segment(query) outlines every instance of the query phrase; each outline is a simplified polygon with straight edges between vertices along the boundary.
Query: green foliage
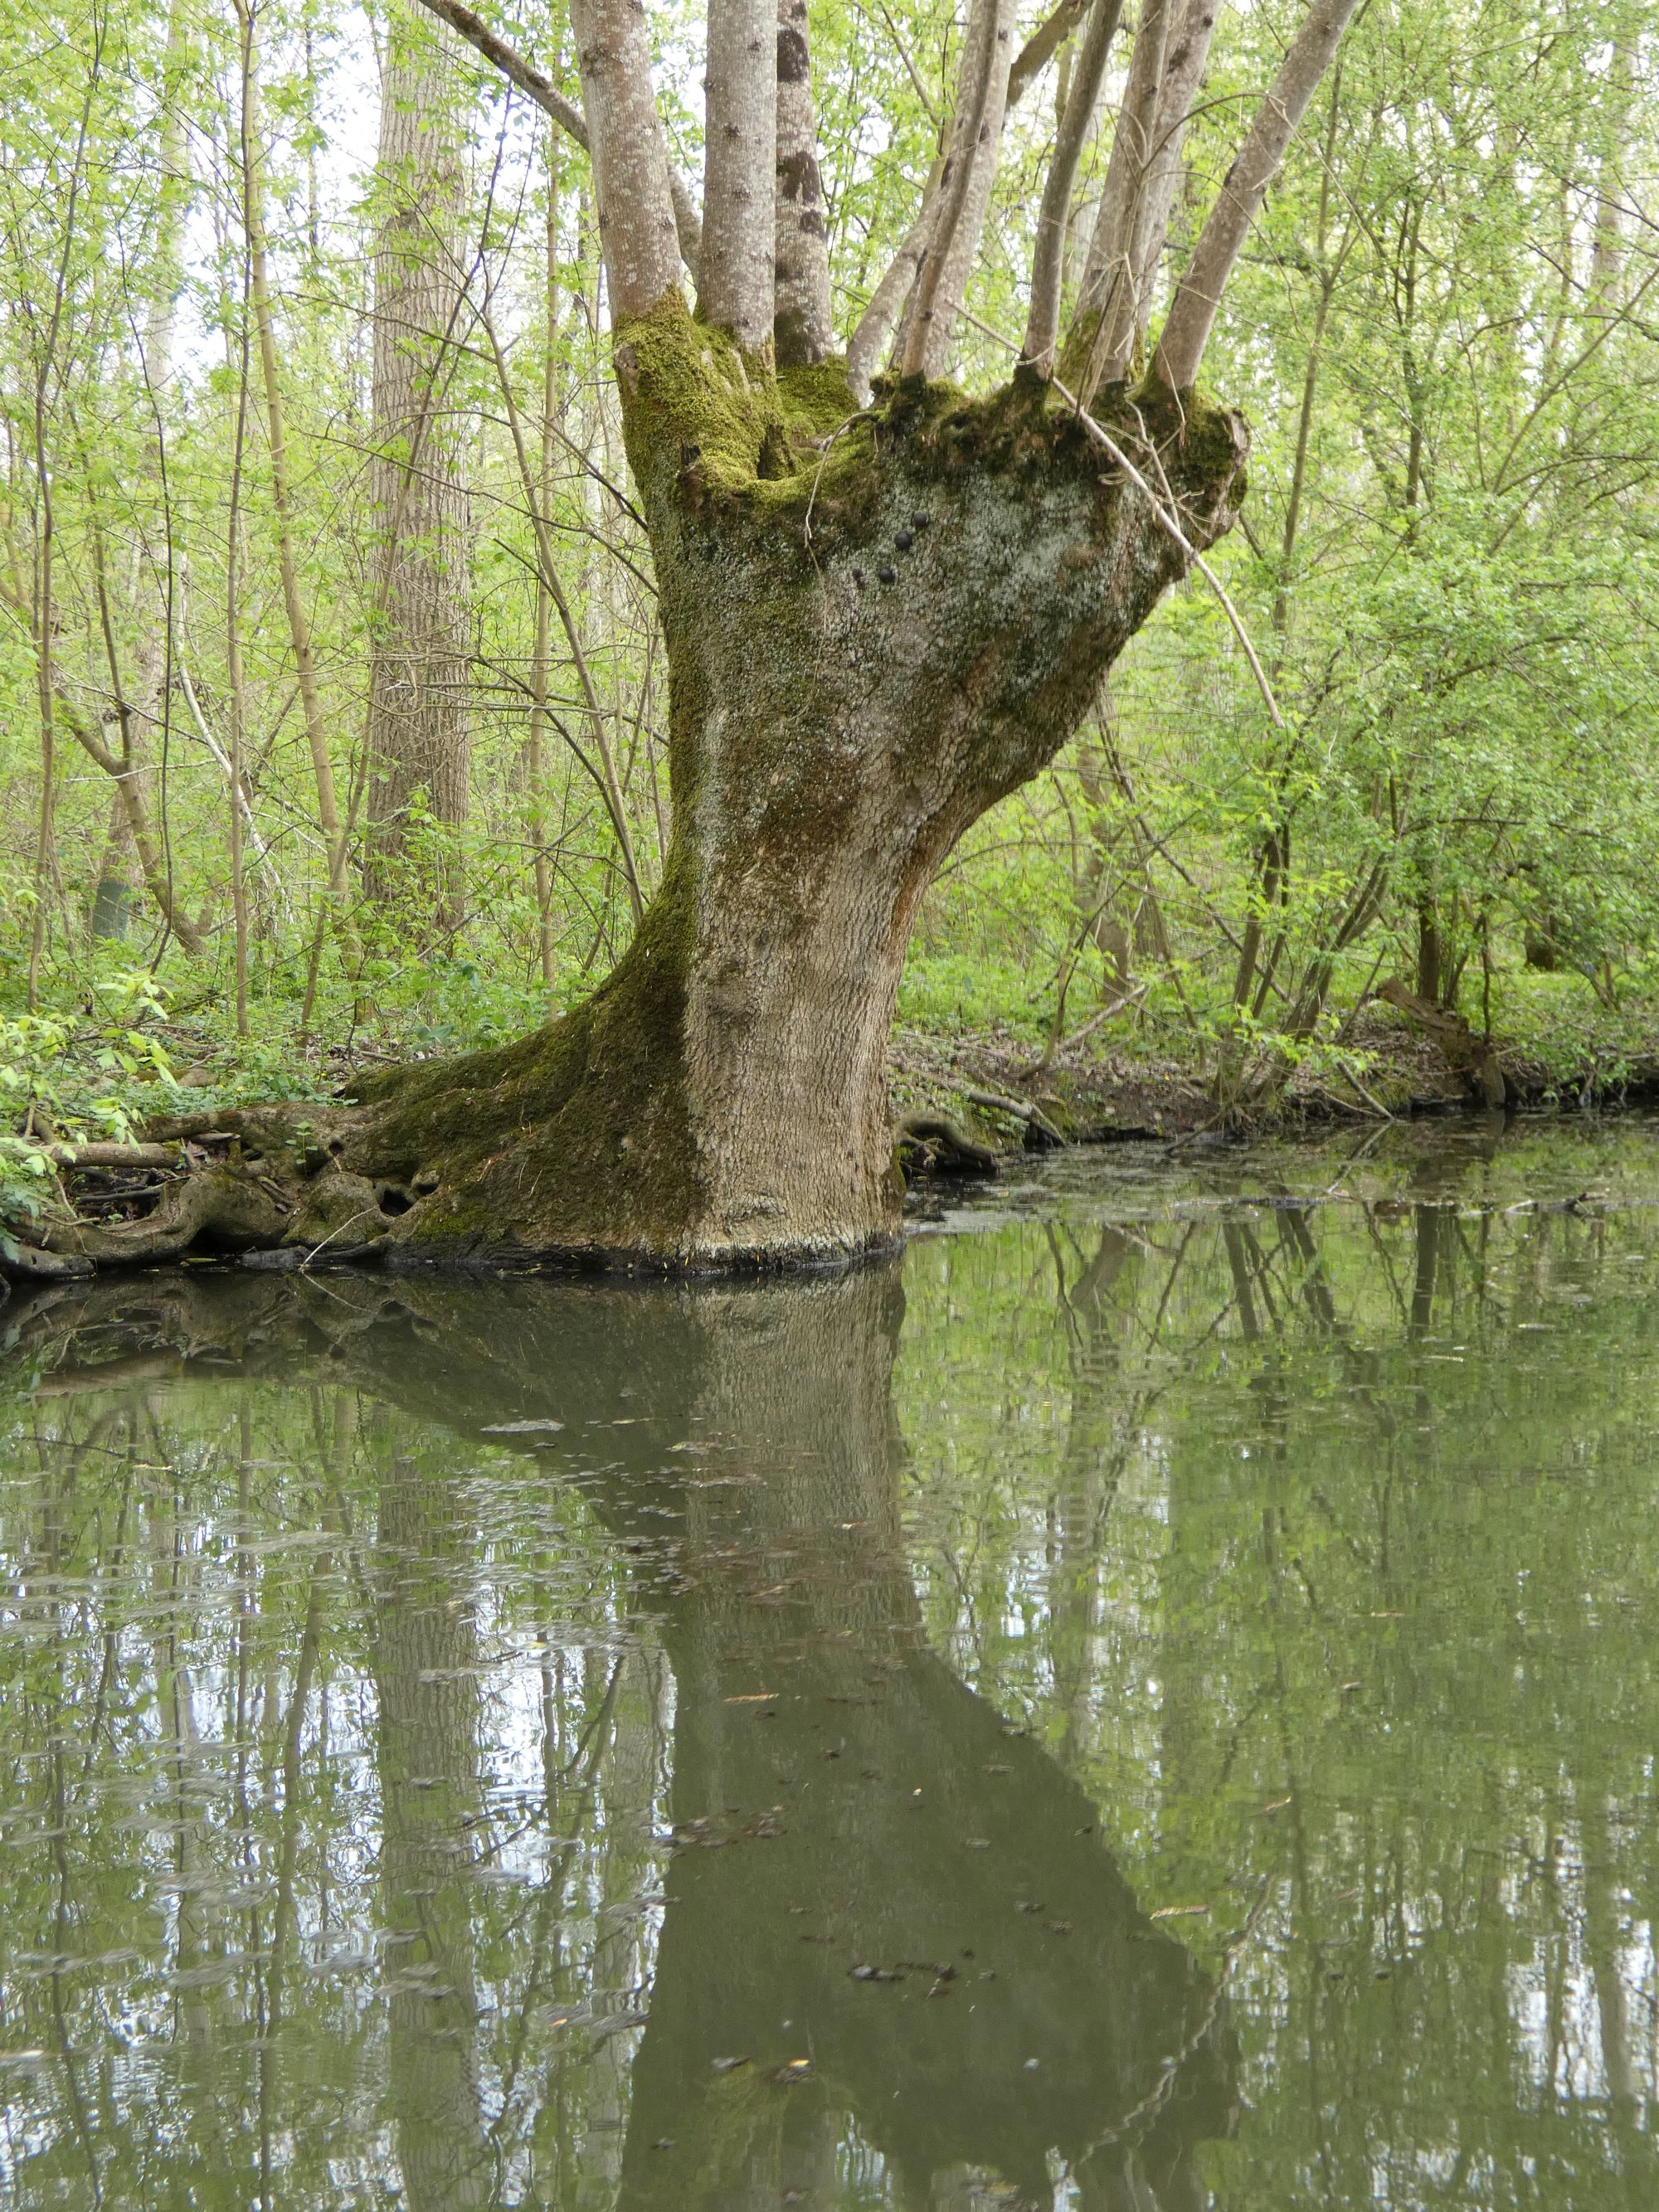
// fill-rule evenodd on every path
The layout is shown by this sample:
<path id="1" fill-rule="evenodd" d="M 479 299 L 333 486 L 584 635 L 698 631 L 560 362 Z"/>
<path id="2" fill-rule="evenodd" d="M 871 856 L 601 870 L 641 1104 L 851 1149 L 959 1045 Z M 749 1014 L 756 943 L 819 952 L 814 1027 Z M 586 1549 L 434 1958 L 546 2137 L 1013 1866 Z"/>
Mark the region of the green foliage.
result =
<path id="1" fill-rule="evenodd" d="M 164 1012 L 153 977 L 137 970 L 110 975 L 93 986 L 86 1018 L 77 1023 L 55 1016 L 0 1014 L 0 1221 L 28 1221 L 52 1207 L 55 1194 L 50 1143 L 86 1138 L 126 1141 L 152 1101 L 157 1084 L 173 1090 L 173 1063 L 161 1038 L 145 1021 Z"/>

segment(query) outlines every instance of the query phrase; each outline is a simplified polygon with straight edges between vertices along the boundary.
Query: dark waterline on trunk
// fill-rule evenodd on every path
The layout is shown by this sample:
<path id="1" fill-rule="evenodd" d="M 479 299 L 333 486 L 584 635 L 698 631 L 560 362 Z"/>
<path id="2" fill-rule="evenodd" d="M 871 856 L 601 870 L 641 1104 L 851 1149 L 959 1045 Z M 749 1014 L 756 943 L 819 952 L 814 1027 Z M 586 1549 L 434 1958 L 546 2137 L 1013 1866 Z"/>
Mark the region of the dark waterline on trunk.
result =
<path id="1" fill-rule="evenodd" d="M 903 1258 L 830 1279 L 706 1286 L 247 1277 L 204 1268 L 58 1289 L 6 1306 L 0 1628 L 0 2206 L 746 2208 L 1277 2212 L 1297 2206 L 1627 2207 L 1654 2201 L 1659 2057 L 1652 1652 L 1659 1638 L 1659 1123 L 1394 1130 L 1317 1149 L 1059 1155 L 979 1197 L 923 1208 Z"/>

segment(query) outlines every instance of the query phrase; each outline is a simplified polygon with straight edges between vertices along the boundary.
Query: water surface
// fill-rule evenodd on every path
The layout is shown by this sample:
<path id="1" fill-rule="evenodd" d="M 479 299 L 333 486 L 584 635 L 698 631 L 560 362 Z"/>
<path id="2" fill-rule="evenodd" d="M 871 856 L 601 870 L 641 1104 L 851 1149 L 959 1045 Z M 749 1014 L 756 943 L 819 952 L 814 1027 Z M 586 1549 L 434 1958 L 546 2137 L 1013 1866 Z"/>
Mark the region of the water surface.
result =
<path id="1" fill-rule="evenodd" d="M 1650 2128 L 1658 2066 L 1659 1130 L 1394 1128 L 1319 1151 L 1082 1153 L 921 1209 L 904 1261 L 831 1280 L 733 1288 L 252 1277 L 207 1267 L 15 1301 L 0 1312 L 0 2204 L 10 2207 L 532 2208 L 1098 2208 L 1104 2212 L 1338 2207 L 1634 2208 L 1659 2201 Z"/>

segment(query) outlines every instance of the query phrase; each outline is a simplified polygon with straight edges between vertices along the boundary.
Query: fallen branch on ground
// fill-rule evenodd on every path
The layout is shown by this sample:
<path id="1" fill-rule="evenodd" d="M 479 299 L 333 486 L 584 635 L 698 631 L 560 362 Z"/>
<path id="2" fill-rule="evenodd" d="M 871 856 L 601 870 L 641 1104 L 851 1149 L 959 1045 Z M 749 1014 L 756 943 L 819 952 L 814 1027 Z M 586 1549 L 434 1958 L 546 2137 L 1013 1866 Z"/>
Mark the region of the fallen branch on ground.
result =
<path id="1" fill-rule="evenodd" d="M 58 1167 L 74 1170 L 125 1168 L 139 1169 L 173 1169 L 180 1164 L 180 1152 L 177 1143 L 95 1141 L 79 1143 L 55 1143 L 44 1147 L 47 1158 Z"/>
<path id="2" fill-rule="evenodd" d="M 1024 1122 L 1030 1131 L 1035 1132 L 1041 1145 L 1054 1147 L 1063 1146 L 1067 1140 L 1049 1116 L 1035 1102 L 971 1087 L 963 1093 L 970 1103 L 990 1111 L 1003 1113 Z"/>

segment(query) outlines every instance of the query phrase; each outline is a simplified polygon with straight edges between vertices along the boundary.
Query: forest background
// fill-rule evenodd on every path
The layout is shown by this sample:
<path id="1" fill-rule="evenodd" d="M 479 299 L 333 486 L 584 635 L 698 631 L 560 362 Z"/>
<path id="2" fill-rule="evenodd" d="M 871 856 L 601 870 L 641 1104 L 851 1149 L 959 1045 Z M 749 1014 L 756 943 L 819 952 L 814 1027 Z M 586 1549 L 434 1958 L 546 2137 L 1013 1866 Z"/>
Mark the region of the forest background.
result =
<path id="1" fill-rule="evenodd" d="M 12 3 L 0 98 L 0 1205 L 15 1212 L 49 1190 L 53 1134 L 125 1137 L 180 1086 L 209 1102 L 325 1091 L 366 1064 L 507 1039 L 584 997 L 624 949 L 659 875 L 667 840 L 666 688 L 650 571 L 607 376 L 608 317 L 585 156 L 495 70 L 409 0 L 148 0 L 50 9 Z M 1204 380 L 1247 412 L 1255 438 L 1244 519 L 1212 561 L 1255 646 L 1255 670 L 1217 592 L 1195 576 L 1133 642 L 1076 743 L 965 836 L 928 896 L 901 988 L 896 1062 L 901 1098 L 959 1103 L 976 1087 L 1182 1097 L 1210 1115 L 1299 1097 L 1382 1113 L 1413 1087 L 1384 983 L 1460 1012 L 1534 1093 L 1601 1095 L 1650 1070 L 1659 1038 L 1654 468 L 1659 438 L 1653 34 L 1629 0 L 1368 0 L 1306 121 L 1224 302 Z M 953 5 L 814 7 L 813 64 L 837 321 L 844 341 L 907 227 L 947 131 L 963 21 Z M 1079 7 L 1030 15 L 985 251 L 957 335 L 955 374 L 970 386 L 1001 380 L 1021 329 L 1041 178 L 1069 83 Z M 1277 0 L 1229 10 L 1188 137 L 1168 262 L 1177 269 L 1295 15 Z M 682 171 L 702 165 L 691 10 L 653 6 L 659 92 Z M 489 22 L 574 94 L 570 33 L 560 9 L 526 0 Z M 1085 240 L 1109 153 L 1109 122 L 1085 152 L 1071 226 Z"/>

